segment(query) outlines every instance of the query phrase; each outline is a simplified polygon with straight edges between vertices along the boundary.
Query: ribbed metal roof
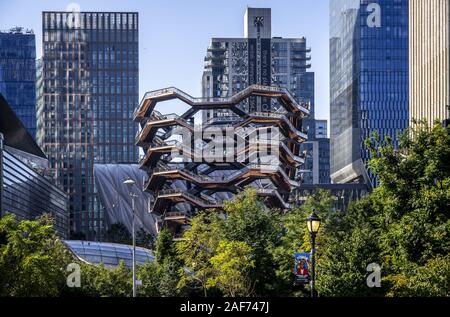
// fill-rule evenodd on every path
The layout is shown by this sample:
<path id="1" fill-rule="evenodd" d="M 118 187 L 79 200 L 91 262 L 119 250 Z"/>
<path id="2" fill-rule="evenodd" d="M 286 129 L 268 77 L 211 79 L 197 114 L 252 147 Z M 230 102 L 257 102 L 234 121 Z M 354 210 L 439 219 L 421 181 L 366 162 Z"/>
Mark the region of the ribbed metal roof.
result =
<path id="1" fill-rule="evenodd" d="M 75 240 L 65 240 L 63 241 L 76 256 L 81 260 L 87 263 L 97 265 L 102 263 L 108 267 L 113 267 L 118 265 L 120 261 L 124 261 L 125 265 L 130 268 L 132 267 L 132 246 L 128 245 L 104 242 L 85 241 Z M 147 262 L 156 260 L 151 251 L 151 250 L 140 247 L 136 247 L 136 262 L 138 265 L 142 265 Z"/>

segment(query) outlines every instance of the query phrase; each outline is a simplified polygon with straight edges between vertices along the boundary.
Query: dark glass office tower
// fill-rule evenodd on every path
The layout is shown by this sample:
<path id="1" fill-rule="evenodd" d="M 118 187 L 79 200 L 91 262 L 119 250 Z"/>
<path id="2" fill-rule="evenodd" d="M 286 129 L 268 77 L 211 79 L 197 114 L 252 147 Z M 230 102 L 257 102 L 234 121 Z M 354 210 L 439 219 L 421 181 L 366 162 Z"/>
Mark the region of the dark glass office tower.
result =
<path id="1" fill-rule="evenodd" d="M 133 144 L 137 128 L 132 119 L 132 113 L 138 101 L 138 14 L 129 12 L 43 12 L 43 35 L 42 82 L 38 107 L 38 140 L 49 158 L 57 182 L 70 194 L 71 228 L 73 233 L 83 233 L 86 238 L 95 240 L 103 238 L 104 224 L 104 210 L 99 207 L 93 175 L 94 163 L 136 162 L 138 158 L 138 148 Z"/>
<path id="2" fill-rule="evenodd" d="M 36 132 L 36 88 L 35 84 L 36 78 L 36 66 L 35 62 L 36 56 L 35 34 L 30 30 L 25 31 L 21 28 L 15 28 L 8 31 L 0 31 L 0 92 L 23 123 L 34 139 Z"/>
<path id="3" fill-rule="evenodd" d="M 343 183 L 359 181 L 376 184 L 374 177 L 367 172 L 367 163 L 370 158 L 370 154 L 363 144 L 364 140 L 371 136 L 372 132 L 377 131 L 382 138 L 388 134 L 397 145 L 397 134 L 408 127 L 408 0 L 332 0 L 330 4 L 330 112 L 331 128 L 331 178 L 334 183 Z"/>

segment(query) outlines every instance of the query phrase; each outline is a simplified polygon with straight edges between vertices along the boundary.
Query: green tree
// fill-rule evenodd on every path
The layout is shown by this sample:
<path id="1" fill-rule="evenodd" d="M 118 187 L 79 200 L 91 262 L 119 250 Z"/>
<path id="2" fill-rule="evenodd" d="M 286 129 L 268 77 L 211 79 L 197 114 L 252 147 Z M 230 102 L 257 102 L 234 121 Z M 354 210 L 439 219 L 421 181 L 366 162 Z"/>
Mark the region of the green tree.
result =
<path id="1" fill-rule="evenodd" d="M 148 262 L 138 268 L 137 278 L 142 281 L 142 285 L 138 287 L 138 296 L 145 297 L 157 297 L 161 296 L 159 289 L 160 281 L 160 277 L 158 273 L 158 266 L 156 262 Z"/>
<path id="2" fill-rule="evenodd" d="M 17 222 L 14 215 L 7 215 L 0 219 L 0 296 L 59 296 L 66 284 L 66 269 L 68 264 L 74 261 L 72 255 L 57 237 L 53 228 L 53 220 L 48 216 L 44 216 L 36 220 L 26 220 Z"/>
<path id="3" fill-rule="evenodd" d="M 382 140 L 376 135 L 366 142 L 372 157 L 369 166 L 371 170 L 377 177 L 379 185 L 369 196 L 353 204 L 347 213 L 325 222 L 325 228 L 318 255 L 318 288 L 322 295 L 329 296 L 428 296 L 448 294 L 450 241 L 449 237 L 450 223 L 449 219 L 450 193 L 450 131 L 437 123 L 432 129 L 422 124 L 401 136 L 398 149 L 394 147 L 388 136 Z M 366 284 L 366 266 L 371 263 L 381 264 L 383 280 L 381 289 L 369 289 Z"/>
<path id="4" fill-rule="evenodd" d="M 365 197 L 364 199 L 351 205 L 347 212 L 338 212 L 322 218 L 322 227 L 318 238 L 317 249 L 317 290 L 321 296 L 350 296 L 354 297 L 371 296 L 378 296 L 383 295 L 383 289 L 373 288 L 368 288 L 366 280 L 368 273 L 366 270 L 369 263 L 380 263 L 380 250 L 378 244 L 378 232 L 376 226 L 371 218 L 374 211 L 370 197 Z"/>
<path id="5" fill-rule="evenodd" d="M 155 244 L 156 254 L 155 252 L 156 260 L 157 262 L 162 264 L 166 258 L 170 258 L 171 259 L 175 258 L 176 254 L 176 252 L 172 234 L 168 229 L 165 228 L 160 231 Z"/>
<path id="6" fill-rule="evenodd" d="M 208 287 L 218 287 L 227 296 L 233 297 L 240 296 L 249 296 L 253 294 L 255 285 L 250 277 L 250 273 L 255 267 L 255 262 L 252 258 L 252 248 L 243 242 L 222 240 L 219 244 L 216 255 L 209 260 L 215 273 L 214 276 L 208 279 Z"/>
<path id="7" fill-rule="evenodd" d="M 132 237 L 129 231 L 126 226 L 122 223 L 118 222 L 111 225 L 111 226 L 107 231 L 107 236 L 109 241 L 114 243 L 127 244 L 131 244 L 132 242 Z"/>
<path id="8" fill-rule="evenodd" d="M 178 284 L 179 288 L 188 287 L 194 288 L 198 287 L 201 288 L 205 297 L 207 297 L 207 282 L 214 272 L 210 260 L 215 254 L 222 234 L 224 220 L 214 211 L 206 211 L 195 216 L 190 223 L 190 228 L 184 233 L 183 240 L 176 245 L 177 252 L 184 266 L 180 269 L 180 274 L 181 278 Z"/>
<path id="9" fill-rule="evenodd" d="M 143 228 L 140 228 L 136 233 L 136 245 L 142 247 L 153 250 L 154 248 L 154 236 Z"/>
<path id="10" fill-rule="evenodd" d="M 106 267 L 102 264 L 100 265 L 82 264 L 81 269 L 81 289 L 74 291 L 80 293 L 77 295 L 97 297 L 132 297 L 132 277 L 131 270 L 125 266 L 124 262 L 122 260 L 117 267 Z"/>
<path id="11" fill-rule="evenodd" d="M 226 240 L 244 242 L 251 248 L 252 252 L 251 256 L 256 269 L 251 271 L 250 276 L 251 280 L 255 283 L 255 294 L 261 296 L 275 294 L 274 283 L 276 276 L 276 265 L 274 260 L 270 251 L 278 242 L 282 233 L 279 211 L 268 209 L 261 200 L 259 200 L 254 189 L 249 188 L 238 195 L 231 201 L 225 202 L 224 208 L 226 215 L 226 220 L 224 223 L 224 237 Z"/>
<path id="12" fill-rule="evenodd" d="M 309 235 L 306 224 L 306 219 L 314 210 L 324 220 L 328 217 L 333 215 L 333 206 L 334 198 L 329 191 L 321 190 L 317 190 L 311 195 L 302 206 L 291 211 L 283 215 L 282 219 L 283 233 L 278 242 L 271 250 L 272 257 L 276 264 L 276 278 L 274 281 L 279 296 L 309 296 L 304 288 L 294 286 L 295 277 L 294 272 L 294 252 L 309 252 L 311 249 Z M 317 240 L 319 243 L 323 234 L 323 227 Z"/>
<path id="13" fill-rule="evenodd" d="M 179 282 L 179 277 L 180 263 L 172 258 L 165 258 L 162 263 L 160 261 L 158 264 L 159 287 L 159 292 L 162 297 L 175 297 L 181 295 L 181 290 L 177 286 Z"/>
<path id="14" fill-rule="evenodd" d="M 441 262 L 449 259 L 444 257 L 450 254 L 450 241 L 449 237 L 450 229 L 449 211 L 450 207 L 450 134 L 448 129 L 443 127 L 438 122 L 431 128 L 419 122 L 415 128 L 402 136 L 399 146 L 399 150 L 395 150 L 389 139 L 382 143 L 376 136 L 368 143 L 373 157 L 370 163 L 371 170 L 378 175 L 381 186 L 374 191 L 372 198 L 375 202 L 379 232 L 379 240 L 383 262 L 383 272 L 389 276 L 384 281 L 400 281 L 394 277 L 402 276 L 406 277 L 411 276 L 410 272 L 429 265 L 433 266 L 433 259 L 439 258 Z M 416 294 L 420 290 L 411 287 L 412 294 Z M 426 293 L 426 286 L 422 283 L 423 290 L 422 294 Z M 394 291 L 397 287 L 395 282 L 391 285 Z M 405 295 L 404 291 L 397 295 Z M 433 288 L 430 281 L 429 287 Z M 412 285 L 408 283 L 402 285 Z"/>
<path id="15" fill-rule="evenodd" d="M 164 228 L 158 235 L 155 245 L 156 250 L 155 254 L 159 281 L 159 286 L 158 286 L 160 295 L 164 297 L 170 297 L 179 296 L 181 292 L 177 287 L 180 278 L 179 273 L 182 265 L 177 255 L 175 245 L 172 234 L 170 231 Z"/>
<path id="16" fill-rule="evenodd" d="M 387 294 L 387 296 L 400 296 L 405 297 L 409 296 L 420 297 L 450 297 L 450 256 L 437 256 L 428 261 L 425 265 L 412 267 L 406 272 L 395 275 L 391 275 L 386 278 L 386 280 L 392 282 L 393 285 Z"/>

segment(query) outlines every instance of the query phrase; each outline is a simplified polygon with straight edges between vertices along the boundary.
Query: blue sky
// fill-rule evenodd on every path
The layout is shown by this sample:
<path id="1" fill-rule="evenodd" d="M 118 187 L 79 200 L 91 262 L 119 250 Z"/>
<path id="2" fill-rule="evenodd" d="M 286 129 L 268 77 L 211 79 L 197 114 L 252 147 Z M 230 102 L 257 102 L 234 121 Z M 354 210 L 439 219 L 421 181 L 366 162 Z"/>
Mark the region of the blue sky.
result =
<path id="1" fill-rule="evenodd" d="M 176 86 L 194 96 L 201 96 L 201 78 L 203 66 L 203 59 L 211 37 L 243 37 L 243 17 L 246 7 L 272 7 L 272 36 L 293 37 L 305 36 L 312 51 L 312 71 L 316 72 L 315 90 L 316 94 L 316 118 L 329 119 L 329 9 L 327 0 L 214 0 L 81 0 L 75 1 L 53 0 L 0 0 L 0 29 L 4 30 L 16 26 L 34 29 L 37 38 L 38 58 L 41 54 L 41 12 L 55 10 L 64 11 L 70 3 L 77 3 L 83 11 L 137 11 L 140 16 L 140 97 L 146 91 L 171 86 Z"/>

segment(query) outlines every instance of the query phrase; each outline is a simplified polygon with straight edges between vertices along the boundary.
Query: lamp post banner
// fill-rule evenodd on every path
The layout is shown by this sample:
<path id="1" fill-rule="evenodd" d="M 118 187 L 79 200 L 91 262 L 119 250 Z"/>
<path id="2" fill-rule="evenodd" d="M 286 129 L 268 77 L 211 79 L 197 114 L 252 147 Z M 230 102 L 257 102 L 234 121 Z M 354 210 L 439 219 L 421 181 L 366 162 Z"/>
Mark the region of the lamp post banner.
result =
<path id="1" fill-rule="evenodd" d="M 294 254 L 295 258 L 294 273 L 296 277 L 294 282 L 298 285 L 304 285 L 309 283 L 310 279 L 310 253 L 303 253 L 297 252 Z"/>

